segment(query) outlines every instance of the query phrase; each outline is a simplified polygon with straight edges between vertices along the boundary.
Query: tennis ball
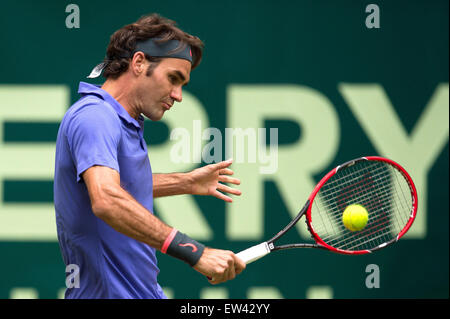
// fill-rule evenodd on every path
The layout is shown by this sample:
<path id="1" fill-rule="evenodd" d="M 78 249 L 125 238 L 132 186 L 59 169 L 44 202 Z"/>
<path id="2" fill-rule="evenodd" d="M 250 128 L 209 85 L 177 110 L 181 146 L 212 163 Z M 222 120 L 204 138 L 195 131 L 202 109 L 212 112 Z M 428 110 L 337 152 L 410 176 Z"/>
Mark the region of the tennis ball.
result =
<path id="1" fill-rule="evenodd" d="M 366 225 L 368 221 L 368 213 L 366 209 L 362 205 L 356 204 L 352 204 L 347 206 L 343 213 L 342 220 L 345 227 L 349 230 L 353 232 L 362 230 Z"/>

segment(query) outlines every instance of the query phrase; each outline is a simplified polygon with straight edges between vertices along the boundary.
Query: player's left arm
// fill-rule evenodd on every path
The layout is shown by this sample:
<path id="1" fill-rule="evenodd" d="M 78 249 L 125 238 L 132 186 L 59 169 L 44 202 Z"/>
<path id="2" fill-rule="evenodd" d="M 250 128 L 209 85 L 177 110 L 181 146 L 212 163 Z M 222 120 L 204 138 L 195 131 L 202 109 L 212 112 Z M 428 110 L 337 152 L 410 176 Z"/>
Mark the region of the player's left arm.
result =
<path id="1" fill-rule="evenodd" d="M 158 174 L 153 174 L 153 198 L 159 197 L 186 194 L 199 195 L 208 195 L 213 196 L 228 202 L 232 202 L 232 198 L 222 193 L 228 193 L 234 195 L 241 195 L 241 191 L 221 183 L 228 183 L 236 185 L 240 185 L 240 180 L 236 178 L 230 177 L 235 173 L 228 167 L 232 164 L 232 160 L 228 160 L 219 163 L 207 165 L 196 169 L 188 173 Z"/>

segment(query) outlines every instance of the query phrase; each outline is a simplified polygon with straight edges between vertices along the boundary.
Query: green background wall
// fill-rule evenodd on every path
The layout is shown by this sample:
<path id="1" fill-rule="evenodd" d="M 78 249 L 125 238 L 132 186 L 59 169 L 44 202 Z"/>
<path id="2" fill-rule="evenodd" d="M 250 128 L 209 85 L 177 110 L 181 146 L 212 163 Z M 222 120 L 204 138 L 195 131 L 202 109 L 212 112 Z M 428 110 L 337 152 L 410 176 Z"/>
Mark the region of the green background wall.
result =
<path id="1" fill-rule="evenodd" d="M 200 37 L 206 44 L 202 65 L 193 72 L 182 103 L 170 111 L 160 123 L 145 123 L 153 172 L 186 171 L 204 164 L 193 161 L 177 164 L 168 159 L 174 143 L 168 136 L 174 127 L 187 127 L 194 135 L 193 120 L 201 120 L 202 128 L 216 127 L 225 135 L 225 128 L 279 128 L 278 170 L 272 174 L 258 174 L 257 163 L 236 163 L 232 165 L 242 182 L 243 195 L 228 205 L 214 198 L 182 196 L 155 201 L 155 213 L 169 224 L 176 226 L 210 246 L 238 251 L 272 236 L 300 209 L 313 186 L 328 170 L 347 160 L 365 155 L 382 155 L 396 160 L 410 172 L 418 187 L 420 208 L 416 222 L 407 237 L 395 245 L 371 255 L 351 257 L 314 250 L 295 250 L 273 254 L 251 265 L 235 281 L 212 287 L 204 278 L 181 262 L 159 253 L 160 283 L 172 298 L 449 298 L 449 240 L 448 53 L 448 1 L 375 1 L 379 8 L 380 28 L 366 28 L 366 1 L 205 1 L 79 1 L 80 28 L 66 28 L 66 1 L 2 1 L 0 8 L 0 212 L 0 298 L 23 297 L 58 298 L 63 290 L 66 275 L 55 234 L 52 181 L 56 132 L 64 111 L 77 99 L 78 84 L 104 56 L 109 37 L 115 30 L 147 13 L 157 12 L 176 21 L 181 28 Z M 380 288 L 366 288 L 366 266 L 376 264 L 380 272 Z M 285 241 L 304 241 L 304 230 L 292 231 Z"/>

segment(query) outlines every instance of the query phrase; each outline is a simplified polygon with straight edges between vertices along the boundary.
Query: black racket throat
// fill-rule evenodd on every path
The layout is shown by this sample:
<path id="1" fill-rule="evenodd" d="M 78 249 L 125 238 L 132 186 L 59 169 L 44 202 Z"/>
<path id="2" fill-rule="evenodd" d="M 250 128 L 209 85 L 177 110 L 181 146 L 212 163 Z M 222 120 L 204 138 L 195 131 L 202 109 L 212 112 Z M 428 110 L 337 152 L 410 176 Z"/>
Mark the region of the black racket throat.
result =
<path id="1" fill-rule="evenodd" d="M 287 225 L 279 232 L 273 237 L 269 240 L 267 242 L 270 250 L 273 251 L 286 249 L 297 248 L 325 248 L 317 244 L 305 244 L 307 243 L 299 244 L 301 243 L 293 244 L 288 244 L 275 246 L 275 242 L 291 229 L 301 219 L 308 209 L 310 204 L 310 200 L 307 200 L 304 206 L 293 220 Z"/>
<path id="2" fill-rule="evenodd" d="M 318 248 L 326 250 L 329 250 L 325 247 L 317 244 L 302 244 L 298 243 L 300 244 L 290 244 L 275 246 L 274 245 L 272 249 L 270 244 L 269 243 L 269 248 L 271 248 L 271 251 L 284 250 L 288 249 L 301 248 Z"/>

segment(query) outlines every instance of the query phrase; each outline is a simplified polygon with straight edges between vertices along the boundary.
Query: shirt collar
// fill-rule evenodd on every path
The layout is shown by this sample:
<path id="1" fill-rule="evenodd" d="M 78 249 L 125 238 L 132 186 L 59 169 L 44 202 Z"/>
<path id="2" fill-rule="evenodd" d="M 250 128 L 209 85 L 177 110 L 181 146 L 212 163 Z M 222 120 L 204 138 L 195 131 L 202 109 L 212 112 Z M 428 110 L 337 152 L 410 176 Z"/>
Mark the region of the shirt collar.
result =
<path id="1" fill-rule="evenodd" d="M 119 116 L 126 122 L 131 124 L 140 129 L 143 127 L 144 118 L 140 114 L 137 121 L 132 117 L 129 114 L 121 104 L 112 97 L 109 93 L 102 89 L 100 85 L 95 85 L 88 83 L 84 82 L 80 82 L 78 92 L 82 96 L 92 94 L 96 95 L 103 99 L 106 102 L 112 106 Z"/>

